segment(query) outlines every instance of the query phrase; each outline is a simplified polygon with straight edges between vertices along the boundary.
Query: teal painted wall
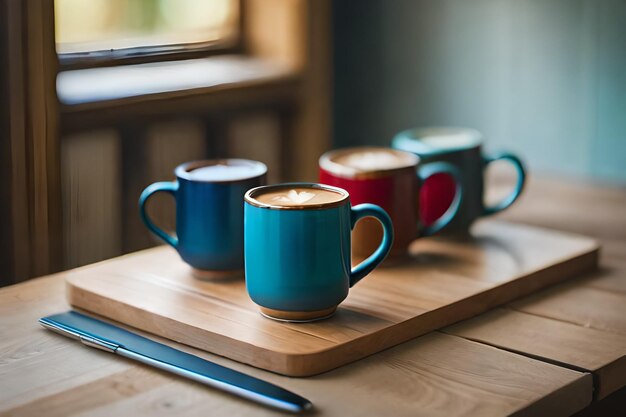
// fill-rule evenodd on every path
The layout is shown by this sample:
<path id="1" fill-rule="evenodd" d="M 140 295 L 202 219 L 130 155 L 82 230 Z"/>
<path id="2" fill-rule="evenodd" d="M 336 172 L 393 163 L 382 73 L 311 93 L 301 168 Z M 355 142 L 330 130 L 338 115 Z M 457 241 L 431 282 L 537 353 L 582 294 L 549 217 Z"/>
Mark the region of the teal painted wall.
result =
<path id="1" fill-rule="evenodd" d="M 334 0 L 334 140 L 336 146 L 363 144 L 387 144 L 394 133 L 407 127 L 430 125 L 450 125 L 474 127 L 485 133 L 488 149 L 508 149 L 520 153 L 534 171 L 554 173 L 626 183 L 626 0 Z"/>

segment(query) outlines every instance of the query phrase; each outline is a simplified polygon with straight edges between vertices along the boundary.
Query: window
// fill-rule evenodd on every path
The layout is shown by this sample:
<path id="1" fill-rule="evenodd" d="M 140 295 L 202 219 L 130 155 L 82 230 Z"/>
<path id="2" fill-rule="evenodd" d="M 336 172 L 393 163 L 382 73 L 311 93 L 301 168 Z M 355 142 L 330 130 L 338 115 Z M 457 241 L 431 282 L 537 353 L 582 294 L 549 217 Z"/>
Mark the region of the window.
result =
<path id="1" fill-rule="evenodd" d="M 177 52 L 183 49 L 210 49 L 231 47 L 237 43 L 240 29 L 239 21 L 240 9 L 239 0 L 55 0 L 54 5 L 55 21 L 56 49 L 63 64 L 75 58 L 113 58 Z"/>
<path id="2" fill-rule="evenodd" d="M 8 92 L 6 103 L 0 103 L 0 137 L 8 139 L 0 141 L 0 212 L 20 215 L 0 217 L 0 241 L 6 250 L 0 251 L 0 264 L 4 273 L 0 285 L 42 275 L 84 262 L 145 247 L 141 234 L 145 231 L 136 214 L 136 197 L 146 183 L 153 182 L 166 164 L 168 176 L 174 159 L 242 155 L 255 158 L 259 149 L 274 158 L 273 175 L 312 180 L 317 172 L 316 156 L 329 146 L 330 52 L 330 0 L 74 0 L 0 1 L 0 62 L 0 83 Z M 68 186 L 70 178 L 81 180 L 80 186 Z M 95 230 L 105 224 L 109 238 Z M 97 86 L 108 95 L 95 94 L 91 87 Z M 250 136 L 263 145 L 251 148 Z M 114 199 L 103 191 L 111 189 L 117 195 Z M 97 245 L 86 244 L 99 234 Z M 113 187 L 100 186 L 100 179 Z"/>

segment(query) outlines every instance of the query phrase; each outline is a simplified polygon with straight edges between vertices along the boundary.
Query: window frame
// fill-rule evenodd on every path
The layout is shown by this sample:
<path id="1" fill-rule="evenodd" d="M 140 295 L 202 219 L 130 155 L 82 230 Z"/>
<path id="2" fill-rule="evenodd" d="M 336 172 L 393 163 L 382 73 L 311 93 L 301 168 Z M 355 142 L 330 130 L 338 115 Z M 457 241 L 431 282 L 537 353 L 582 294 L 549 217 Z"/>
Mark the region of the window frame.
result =
<path id="1" fill-rule="evenodd" d="M 244 17 L 245 11 L 244 0 L 237 0 L 239 13 L 238 14 L 236 36 L 222 40 L 188 43 L 161 45 L 155 45 L 124 48 L 113 50 L 98 50 L 86 52 L 56 53 L 59 66 L 59 71 L 136 64 L 208 57 L 221 54 L 239 54 L 244 53 L 243 41 L 245 37 L 244 30 Z"/>

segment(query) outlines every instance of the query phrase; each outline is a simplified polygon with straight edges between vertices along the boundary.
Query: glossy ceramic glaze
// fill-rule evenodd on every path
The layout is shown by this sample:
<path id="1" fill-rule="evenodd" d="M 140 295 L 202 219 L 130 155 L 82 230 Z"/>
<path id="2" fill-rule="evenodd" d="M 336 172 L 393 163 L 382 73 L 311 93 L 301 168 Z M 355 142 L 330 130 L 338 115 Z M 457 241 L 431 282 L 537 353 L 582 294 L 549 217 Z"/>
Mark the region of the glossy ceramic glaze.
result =
<path id="1" fill-rule="evenodd" d="M 193 180 L 188 174 L 189 164 L 200 165 L 202 161 L 180 165 L 175 171 L 178 180 L 171 182 L 159 182 L 146 187 L 139 200 L 141 218 L 151 232 L 177 250 L 183 260 L 197 270 L 206 271 L 230 271 L 243 270 L 244 264 L 243 227 L 243 206 L 244 194 L 250 189 L 265 183 L 265 173 L 255 177 L 228 181 L 207 181 Z M 176 236 L 170 235 L 155 225 L 147 215 L 145 205 L 148 199 L 156 192 L 167 192 L 176 199 Z M 259 162 L 247 161 L 253 164 L 261 164 L 264 172 L 267 168 Z"/>
<path id="2" fill-rule="evenodd" d="M 349 175 L 326 162 L 335 158 L 338 153 L 349 152 L 358 152 L 360 148 L 347 148 L 326 153 L 320 159 L 320 183 L 340 187 L 347 190 L 354 204 L 369 203 L 376 204 L 385 210 L 392 219 L 395 237 L 390 257 L 404 256 L 411 242 L 418 237 L 433 235 L 448 225 L 456 215 L 462 192 L 456 168 L 448 163 L 421 164 L 418 169 L 419 158 L 415 158 L 413 163 L 408 166 L 386 171 L 364 172 L 354 175 Z M 452 200 L 433 222 L 426 226 L 420 222 L 420 191 L 425 181 L 438 174 L 450 179 L 453 186 Z M 375 222 L 364 220 L 353 232 L 353 252 L 356 258 L 362 258 L 371 252 L 382 236 L 380 228 Z"/>
<path id="3" fill-rule="evenodd" d="M 425 128 L 408 130 L 397 134 L 392 141 L 393 148 L 413 153 L 421 158 L 420 165 L 435 162 L 442 162 L 449 163 L 458 168 L 464 192 L 458 213 L 446 229 L 445 233 L 467 233 L 472 223 L 480 217 L 496 213 L 505 209 L 515 202 L 523 190 L 526 174 L 523 164 L 517 156 L 504 152 L 491 155 L 483 153 L 482 148 L 483 139 L 481 133 L 473 129 L 457 128 Z M 518 173 L 516 185 L 513 191 L 501 202 L 493 206 L 485 206 L 484 201 L 484 172 L 488 164 L 498 160 L 506 160 L 513 164 Z M 422 192 L 422 206 L 421 219 L 426 224 L 431 224 L 444 212 L 454 198 L 454 183 L 444 176 L 437 176 L 432 178 L 424 184 Z M 440 148 L 424 144 L 419 138 L 429 135 L 436 135 L 439 131 L 463 136 L 467 138 L 462 146 Z"/>
<path id="4" fill-rule="evenodd" d="M 252 300 L 264 309 L 282 312 L 303 312 L 330 311 L 346 298 L 349 288 L 369 273 L 387 256 L 393 240 L 393 231 L 390 218 L 380 207 L 370 204 L 351 207 L 347 192 L 339 190 L 346 197 L 341 201 L 324 206 L 278 207 L 259 204 L 254 198 L 255 193 L 278 187 L 319 187 L 335 189 L 314 184 L 293 184 L 262 187 L 246 193 L 245 212 L 245 259 L 246 287 Z M 365 217 L 374 217 L 382 224 L 384 231 L 383 237 L 370 257 L 354 268 L 351 267 L 351 231 L 358 220 Z"/>

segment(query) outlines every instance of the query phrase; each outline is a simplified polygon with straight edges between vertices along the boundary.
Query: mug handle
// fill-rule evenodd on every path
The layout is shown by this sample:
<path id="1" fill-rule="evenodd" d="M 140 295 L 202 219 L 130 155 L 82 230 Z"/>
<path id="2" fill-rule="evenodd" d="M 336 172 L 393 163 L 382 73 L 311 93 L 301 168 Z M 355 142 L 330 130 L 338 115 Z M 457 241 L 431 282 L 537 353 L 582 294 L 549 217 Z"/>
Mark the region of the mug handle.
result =
<path id="1" fill-rule="evenodd" d="M 374 217 L 380 222 L 383 228 L 383 237 L 382 241 L 374 253 L 351 270 L 350 277 L 350 288 L 371 272 L 386 258 L 391 248 L 394 237 L 392 221 L 387 213 L 380 207 L 373 204 L 366 203 L 360 204 L 351 208 L 351 228 L 353 229 L 358 221 L 366 217 Z"/>
<path id="2" fill-rule="evenodd" d="M 145 205 L 151 196 L 158 192 L 167 192 L 175 198 L 178 188 L 178 184 L 175 180 L 174 182 L 160 182 L 154 183 L 145 188 L 139 199 L 139 206 L 140 216 L 144 224 L 151 232 L 171 246 L 177 249 L 178 243 L 178 238 L 167 233 L 153 223 L 147 214 Z"/>
<path id="3" fill-rule="evenodd" d="M 455 182 L 456 187 L 454 199 L 446 211 L 436 220 L 431 224 L 424 227 L 421 231 L 420 236 L 430 236 L 436 234 L 448 225 L 455 217 L 459 209 L 463 196 L 463 190 L 460 171 L 453 165 L 447 162 L 431 162 L 419 167 L 416 174 L 422 183 L 432 176 L 438 174 L 446 174 L 451 176 Z"/>
<path id="4" fill-rule="evenodd" d="M 502 201 L 492 206 L 484 207 L 483 211 L 483 215 L 491 215 L 501 211 L 507 208 L 513 204 L 521 194 L 525 185 L 526 175 L 524 165 L 518 157 L 509 153 L 504 152 L 483 157 L 483 166 L 486 168 L 489 163 L 500 160 L 506 160 L 513 164 L 516 169 L 518 174 L 515 189 Z"/>

